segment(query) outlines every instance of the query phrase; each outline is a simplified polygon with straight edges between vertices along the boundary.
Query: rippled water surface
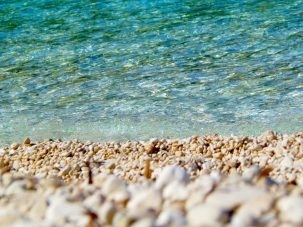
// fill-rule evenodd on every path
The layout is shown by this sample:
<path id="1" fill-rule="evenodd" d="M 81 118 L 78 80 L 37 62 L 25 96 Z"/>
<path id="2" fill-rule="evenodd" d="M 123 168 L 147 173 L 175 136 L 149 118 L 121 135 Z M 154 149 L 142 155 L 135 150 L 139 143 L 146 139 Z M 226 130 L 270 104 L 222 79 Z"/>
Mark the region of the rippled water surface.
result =
<path id="1" fill-rule="evenodd" d="M 287 132 L 302 130 L 303 116 L 303 0 L 288 1 L 284 0 L 207 0 L 203 1 L 193 0 L 112 0 L 108 1 L 78 0 L 1 0 L 0 5 L 0 143 L 6 143 L 28 136 L 38 139 L 49 137 L 77 138 L 97 140 L 146 138 L 153 137 L 183 137 L 195 134 L 213 133 L 234 134 L 252 134 L 271 129 Z"/>

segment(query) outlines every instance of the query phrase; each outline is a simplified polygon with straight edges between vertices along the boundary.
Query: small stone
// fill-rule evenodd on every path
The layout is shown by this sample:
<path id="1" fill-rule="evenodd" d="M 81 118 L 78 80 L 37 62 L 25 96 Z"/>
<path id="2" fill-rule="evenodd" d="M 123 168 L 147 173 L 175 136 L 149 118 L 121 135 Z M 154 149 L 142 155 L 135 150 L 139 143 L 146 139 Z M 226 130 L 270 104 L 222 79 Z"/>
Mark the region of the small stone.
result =
<path id="1" fill-rule="evenodd" d="M 7 187 L 8 185 L 14 181 L 14 180 L 11 174 L 7 172 L 1 175 L 0 176 L 2 178 L 0 178 L 2 186 L 3 186 Z"/>
<path id="2" fill-rule="evenodd" d="M 283 170 L 290 168 L 288 169 L 293 168 L 293 159 L 291 157 L 287 156 L 283 158 L 280 165 L 281 165 L 281 168 L 285 169 Z"/>
<path id="3" fill-rule="evenodd" d="M 175 181 L 165 187 L 163 191 L 163 198 L 172 201 L 185 201 L 189 194 L 188 195 L 188 191 L 185 185 L 180 183 L 181 182 Z"/>
<path id="4" fill-rule="evenodd" d="M 36 183 L 37 183 L 36 179 L 32 177 L 28 177 L 26 180 L 26 183 L 25 188 L 28 190 L 35 190 L 36 188 Z"/>
<path id="5" fill-rule="evenodd" d="M 59 178 L 55 176 L 53 176 L 51 177 L 46 179 L 42 179 L 41 182 L 41 186 L 45 187 L 46 188 L 58 188 L 62 186 L 63 186 L 63 181 Z"/>
<path id="6" fill-rule="evenodd" d="M 18 143 L 15 143 L 11 144 L 10 148 L 11 146 L 11 149 L 15 150 L 18 149 L 19 145 Z"/>
<path id="7" fill-rule="evenodd" d="M 20 167 L 20 163 L 21 165 L 20 161 L 17 160 L 13 162 L 13 168 L 14 170 L 18 170 Z"/>
<path id="8" fill-rule="evenodd" d="M 108 167 L 106 168 L 111 170 L 115 169 L 115 165 L 116 167 L 115 163 L 111 163 L 105 167 Z"/>
<path id="9" fill-rule="evenodd" d="M 253 200 L 259 197 L 266 196 L 267 194 L 266 192 L 259 188 L 251 186 L 239 186 L 238 187 L 237 182 L 231 182 L 234 184 L 229 186 L 223 187 L 217 190 L 212 193 L 207 197 L 206 202 L 225 209 L 231 210 L 240 205 L 248 201 Z"/>
<path id="10" fill-rule="evenodd" d="M 262 219 L 260 218 L 269 210 L 270 210 L 273 204 L 274 200 L 272 196 L 270 195 L 265 195 L 249 201 L 248 201 L 238 208 L 233 217 L 231 222 L 232 226 L 238 227 L 247 226 L 256 226 L 261 223 L 257 221 Z"/>
<path id="11" fill-rule="evenodd" d="M 95 176 L 94 177 L 94 185 L 99 186 L 103 186 L 104 182 L 107 180 L 106 176 L 108 175 L 99 174 Z"/>
<path id="12" fill-rule="evenodd" d="M 119 213 L 116 213 L 114 217 L 112 222 L 112 226 L 119 227 L 129 227 L 132 220 L 129 217 L 122 213 L 118 212 Z"/>
<path id="13" fill-rule="evenodd" d="M 180 167 L 176 166 L 165 166 L 162 171 L 158 177 L 155 184 L 156 188 L 161 189 L 167 185 L 174 181 L 177 181 L 184 184 L 188 183 L 190 179 L 189 175 L 186 171 L 186 170 Z"/>
<path id="14" fill-rule="evenodd" d="M 158 146 L 157 148 L 156 145 L 154 143 L 150 143 L 152 144 L 149 144 L 145 146 L 145 150 L 147 154 L 153 154 L 158 152 L 159 150 Z"/>
<path id="15" fill-rule="evenodd" d="M 44 217 L 47 209 L 47 205 L 46 200 L 42 197 L 44 196 L 37 196 L 35 201 L 29 212 L 29 216 L 33 218 L 34 219 L 38 219 L 42 220 Z"/>
<path id="16" fill-rule="evenodd" d="M 156 226 L 170 226 L 181 227 L 186 226 L 187 223 L 185 218 L 183 214 L 180 210 L 169 208 L 162 211 L 156 221 Z"/>
<path id="17" fill-rule="evenodd" d="M 26 182 L 22 180 L 14 180 L 6 189 L 5 193 L 7 194 L 5 195 L 12 195 L 21 194 L 25 192 L 26 184 Z"/>
<path id="18" fill-rule="evenodd" d="M 117 202 L 121 202 L 126 201 L 129 197 L 126 187 L 125 183 L 121 180 L 116 177 L 117 176 L 110 175 L 106 180 L 103 185 L 102 190 L 103 194 L 109 198 Z"/>
<path id="19" fill-rule="evenodd" d="M 57 224 L 60 220 L 65 220 L 70 223 L 77 226 L 86 226 L 89 220 L 89 218 L 86 214 L 86 210 L 82 207 L 80 203 L 70 202 L 66 201 L 64 197 L 56 195 L 49 199 L 50 204 L 47 209 L 45 217 L 46 221 L 53 224 Z M 87 218 L 85 220 L 83 216 Z"/>
<path id="20" fill-rule="evenodd" d="M 116 160 L 106 160 L 106 161 L 105 165 L 106 169 L 110 170 L 114 170 L 116 167 L 116 162 L 115 164 Z"/>
<path id="21" fill-rule="evenodd" d="M 222 224 L 225 224 L 228 220 L 228 214 L 224 209 L 214 206 L 210 205 L 200 204 L 190 209 L 187 214 L 187 219 L 189 226 L 197 227 L 204 226 L 222 226 Z"/>
<path id="22" fill-rule="evenodd" d="M 17 152 L 17 150 L 12 150 L 14 149 L 10 150 L 9 151 L 9 155 L 15 155 Z"/>
<path id="23" fill-rule="evenodd" d="M 116 191 L 123 190 L 125 189 L 125 183 L 121 180 L 115 176 L 109 175 L 103 185 L 102 190 L 105 195 L 110 195 L 108 194 L 112 193 Z"/>
<path id="24" fill-rule="evenodd" d="M 100 218 L 104 223 L 104 224 L 108 224 L 111 225 L 113 221 L 113 219 L 116 213 L 116 209 L 112 203 L 108 202 L 105 202 L 101 207 L 98 213 L 98 215 Z"/>
<path id="25" fill-rule="evenodd" d="M 183 152 L 181 150 L 177 150 L 175 153 L 176 156 L 179 157 L 183 156 Z"/>
<path id="26" fill-rule="evenodd" d="M 186 201 L 186 209 L 188 210 L 194 206 L 200 204 L 198 203 L 202 203 L 206 197 L 213 189 L 215 185 L 215 182 L 213 178 L 208 175 L 203 175 L 199 177 L 193 182 L 194 183 L 189 184 L 188 188 L 189 192 L 188 191 L 189 195 Z"/>
<path id="27" fill-rule="evenodd" d="M 131 198 L 127 205 L 127 209 L 129 210 L 131 216 L 135 218 L 137 218 L 142 217 L 147 215 L 151 212 L 159 212 L 161 207 L 162 201 L 161 195 L 159 191 L 154 189 L 155 188 L 151 188 L 146 191 L 141 191 L 136 194 L 133 198 Z"/>
<path id="28" fill-rule="evenodd" d="M 93 148 L 93 152 L 96 153 L 102 149 L 98 146 L 94 146 Z"/>
<path id="29" fill-rule="evenodd" d="M 5 149 L 1 148 L 0 149 L 0 155 L 5 155 L 7 152 Z"/>
<path id="30" fill-rule="evenodd" d="M 243 172 L 243 178 L 248 181 L 251 181 L 261 173 L 259 172 L 261 172 L 259 167 L 257 166 L 253 166 L 249 168 Z"/>
<path id="31" fill-rule="evenodd" d="M 23 144 L 26 146 L 30 145 L 31 141 L 30 138 L 26 138 L 25 140 L 24 138 Z"/>
<path id="32" fill-rule="evenodd" d="M 59 176 L 64 176 L 68 175 L 71 170 L 71 167 L 70 166 L 66 166 L 65 168 L 60 171 L 62 172 L 59 172 Z"/>
<path id="33" fill-rule="evenodd" d="M 95 192 L 94 194 L 86 198 L 83 202 L 83 203 L 86 208 L 95 212 L 98 212 L 99 209 L 102 203 L 103 204 L 105 201 L 105 197 L 104 197 L 99 193 L 101 192 Z"/>
<path id="34" fill-rule="evenodd" d="M 265 132 L 260 136 L 262 137 L 268 141 L 272 141 L 276 139 L 277 137 L 275 132 L 271 131 L 267 131 Z"/>

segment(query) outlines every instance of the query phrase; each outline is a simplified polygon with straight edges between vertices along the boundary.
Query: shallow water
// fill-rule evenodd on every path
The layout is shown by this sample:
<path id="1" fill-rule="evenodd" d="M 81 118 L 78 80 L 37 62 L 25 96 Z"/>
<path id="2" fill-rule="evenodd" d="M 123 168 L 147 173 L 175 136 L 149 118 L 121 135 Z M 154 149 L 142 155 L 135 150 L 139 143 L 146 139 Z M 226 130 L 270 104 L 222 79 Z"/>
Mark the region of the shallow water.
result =
<path id="1" fill-rule="evenodd" d="M 184 137 L 194 134 L 216 133 L 229 134 L 255 134 L 270 129 L 286 132 L 302 130 L 303 116 L 303 0 L 271 0 L 267 1 L 255 0 L 240 1 L 207 0 L 203 1 L 189 0 L 128 1 L 120 0 L 103 1 L 83 0 L 76 1 L 66 0 L 1 0 L 0 5 L 0 144 L 18 140 L 26 136 L 38 139 L 53 137 L 74 138 L 98 140 L 125 139 L 145 139 L 151 137 Z"/>

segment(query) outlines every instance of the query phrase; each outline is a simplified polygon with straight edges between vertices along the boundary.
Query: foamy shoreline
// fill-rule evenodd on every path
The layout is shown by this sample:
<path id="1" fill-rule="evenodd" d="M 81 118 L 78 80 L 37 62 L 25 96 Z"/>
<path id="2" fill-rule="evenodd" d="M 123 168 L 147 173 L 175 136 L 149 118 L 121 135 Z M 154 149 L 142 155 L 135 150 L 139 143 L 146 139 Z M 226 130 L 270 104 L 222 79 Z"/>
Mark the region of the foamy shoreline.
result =
<path id="1" fill-rule="evenodd" d="M 269 131 L 259 136 L 253 137 L 223 137 L 219 135 L 205 136 L 195 136 L 185 139 L 155 139 L 147 141 L 134 141 L 101 143 L 73 141 L 51 141 L 37 142 L 26 139 L 20 144 L 16 143 L 0 148 L 0 226 L 5 226 L 21 224 L 25 225 L 96 226 L 112 225 L 117 226 L 205 226 L 222 225 L 239 226 L 256 225 L 275 226 L 284 224 L 293 225 L 303 225 L 303 161 L 303 133 L 284 135 Z"/>

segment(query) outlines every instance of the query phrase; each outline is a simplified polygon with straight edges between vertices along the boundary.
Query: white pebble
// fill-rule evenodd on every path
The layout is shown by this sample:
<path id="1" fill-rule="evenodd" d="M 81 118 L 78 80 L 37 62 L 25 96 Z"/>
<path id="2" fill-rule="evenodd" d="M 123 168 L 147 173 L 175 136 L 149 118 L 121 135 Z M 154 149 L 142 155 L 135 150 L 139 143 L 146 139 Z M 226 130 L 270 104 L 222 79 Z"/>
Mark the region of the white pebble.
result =
<path id="1" fill-rule="evenodd" d="M 160 213 L 160 214 L 156 221 L 156 226 L 172 226 L 179 227 L 186 226 L 186 220 L 182 212 L 176 209 L 168 208 Z"/>
<path id="2" fill-rule="evenodd" d="M 228 217 L 226 212 L 224 209 L 210 205 L 200 204 L 190 209 L 187 215 L 187 219 L 189 226 L 197 227 L 204 226 L 217 226 L 226 222 Z"/>
<path id="3" fill-rule="evenodd" d="M 285 156 L 282 160 L 280 164 L 282 169 L 284 169 L 284 170 L 288 168 L 293 168 L 293 159 L 289 156 Z"/>
<path id="4" fill-rule="evenodd" d="M 133 216 L 137 217 L 141 217 L 145 216 L 151 211 L 159 212 L 160 211 L 162 202 L 161 193 L 153 188 L 151 188 L 146 191 L 139 192 L 132 198 L 130 200 L 127 205 L 127 208 L 132 215 Z"/>
<path id="5" fill-rule="evenodd" d="M 177 181 L 184 184 L 188 183 L 190 179 L 189 175 L 186 171 L 186 170 L 180 167 L 176 166 L 165 166 L 162 171 L 158 177 L 155 184 L 156 188 L 161 189 L 162 189 L 167 185 L 174 181 Z"/>
<path id="6" fill-rule="evenodd" d="M 186 199 L 188 196 L 188 191 L 185 185 L 180 183 L 176 181 L 174 181 L 165 187 L 163 191 L 163 198 L 172 201 L 179 201 L 186 200 Z"/>

